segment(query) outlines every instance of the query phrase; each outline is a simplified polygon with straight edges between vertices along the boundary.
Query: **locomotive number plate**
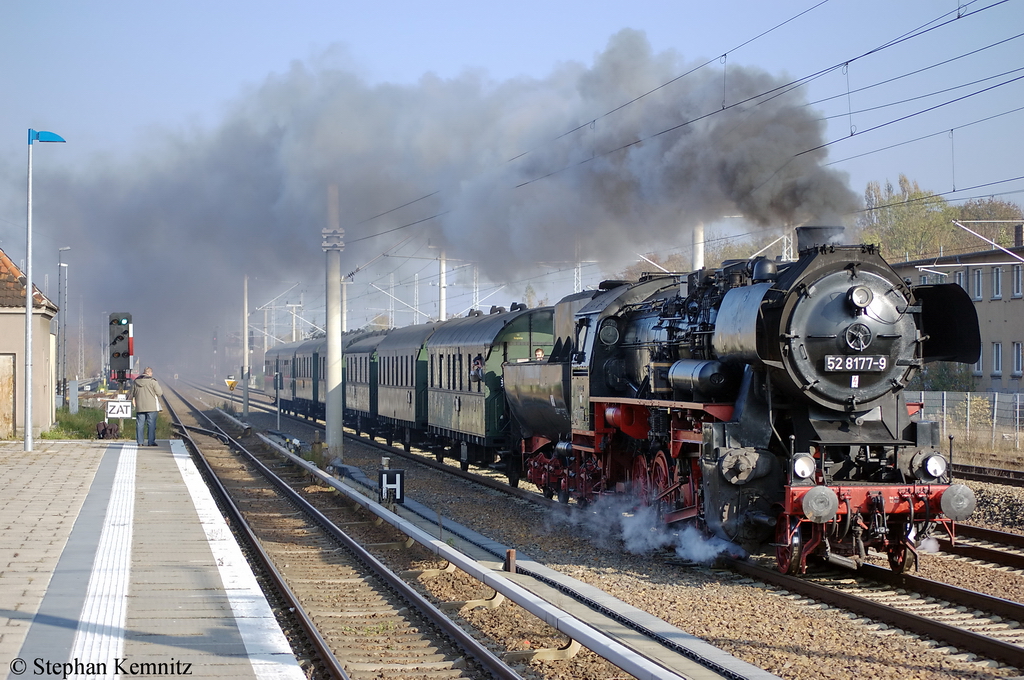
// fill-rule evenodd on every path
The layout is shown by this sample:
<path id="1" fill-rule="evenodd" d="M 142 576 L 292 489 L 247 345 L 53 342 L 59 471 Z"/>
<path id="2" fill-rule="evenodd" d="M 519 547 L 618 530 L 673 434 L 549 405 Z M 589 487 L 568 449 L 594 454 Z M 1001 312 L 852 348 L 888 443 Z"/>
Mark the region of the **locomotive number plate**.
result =
<path id="1" fill-rule="evenodd" d="M 887 369 L 889 362 L 889 357 L 884 355 L 858 355 L 854 356 L 840 355 L 826 355 L 824 371 L 829 372 L 881 372 Z"/>

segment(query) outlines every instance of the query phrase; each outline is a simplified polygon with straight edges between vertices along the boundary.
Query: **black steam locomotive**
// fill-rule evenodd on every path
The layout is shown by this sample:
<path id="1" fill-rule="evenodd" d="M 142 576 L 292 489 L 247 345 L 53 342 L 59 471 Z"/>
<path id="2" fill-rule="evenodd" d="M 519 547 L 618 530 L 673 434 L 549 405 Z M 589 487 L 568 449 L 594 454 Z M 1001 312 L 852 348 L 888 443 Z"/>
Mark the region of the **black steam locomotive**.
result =
<path id="1" fill-rule="evenodd" d="M 925 363 L 935 361 L 977 362 L 981 342 L 976 313 L 967 293 L 955 284 L 912 286 L 897 276 L 872 245 L 834 245 L 835 228 L 800 228 L 798 261 L 740 260 L 685 275 L 651 275 L 634 282 L 608 280 L 597 290 L 571 295 L 550 308 L 473 311 L 468 317 L 388 332 L 354 334 L 345 338 L 345 419 L 360 432 L 433 448 L 439 460 L 450 454 L 467 466 L 502 463 L 513 486 L 525 478 L 551 497 L 584 505 L 610 494 L 631 494 L 639 502 L 655 506 L 667 523 L 688 522 L 749 549 L 775 544 L 780 571 L 802 572 L 811 554 L 842 561 L 864 559 L 869 548 L 885 553 L 894 571 L 912 564 L 919 541 L 940 529 L 952 534 L 952 522 L 965 519 L 974 509 L 975 497 L 967 486 L 952 483 L 936 424 L 914 417 L 902 390 Z M 284 408 L 315 417 L 323 415 L 323 341 L 278 347 L 267 356 L 267 374 L 285 377 Z"/>
<path id="2" fill-rule="evenodd" d="M 731 262 L 684 276 L 658 275 L 631 282 L 606 282 L 597 294 L 564 300 L 555 306 L 556 342 L 551 360 L 537 365 L 507 364 L 503 379 L 522 445 L 522 475 L 550 493 L 587 502 L 603 494 L 626 490 L 659 507 L 667 522 L 693 520 L 710 532 L 749 548 L 775 543 L 779 568 L 785 572 L 803 571 L 812 553 L 839 560 L 864 559 L 868 547 L 886 553 L 893 570 L 904 571 L 922 538 L 967 517 L 975 507 L 974 493 L 964 485 L 949 483 L 949 460 L 943 452 L 936 423 L 912 418 L 902 390 L 925 362 L 939 361 L 976 362 L 981 348 L 977 316 L 967 293 L 954 284 L 911 287 L 888 266 L 874 246 L 831 245 L 836 229 L 799 228 L 799 260 L 783 264 L 763 258 Z"/>

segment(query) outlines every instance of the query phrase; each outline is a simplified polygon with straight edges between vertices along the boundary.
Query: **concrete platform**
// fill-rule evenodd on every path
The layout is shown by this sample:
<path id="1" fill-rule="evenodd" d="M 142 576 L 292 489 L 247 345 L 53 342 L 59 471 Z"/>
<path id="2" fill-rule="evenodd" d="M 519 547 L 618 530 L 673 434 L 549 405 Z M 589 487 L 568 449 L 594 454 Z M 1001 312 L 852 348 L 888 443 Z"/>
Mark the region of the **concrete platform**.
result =
<path id="1" fill-rule="evenodd" d="M 98 678 L 145 675 L 303 680 L 304 676 L 254 576 L 180 440 L 160 441 L 157 447 L 139 447 L 133 442 L 36 440 L 33 452 L 24 452 L 22 441 L 0 442 L 0 667 L 9 679 L 31 676 Z"/>

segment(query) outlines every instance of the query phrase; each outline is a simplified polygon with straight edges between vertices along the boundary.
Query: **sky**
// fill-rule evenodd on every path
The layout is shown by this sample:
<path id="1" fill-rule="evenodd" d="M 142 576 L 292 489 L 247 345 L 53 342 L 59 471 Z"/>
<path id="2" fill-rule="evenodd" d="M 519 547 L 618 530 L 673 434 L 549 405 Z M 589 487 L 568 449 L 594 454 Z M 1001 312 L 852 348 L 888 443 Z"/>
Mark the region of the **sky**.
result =
<path id="1" fill-rule="evenodd" d="M 352 272 L 350 328 L 390 308 L 384 292 L 394 283 L 396 325 L 412 323 L 417 298 L 422 314 L 437 314 L 437 253 L 449 258 L 449 313 L 461 313 L 473 305 L 474 264 L 481 308 L 523 300 L 527 284 L 548 303 L 572 291 L 574 263 L 582 262 L 583 284 L 590 287 L 647 254 L 685 251 L 699 222 L 715 235 L 755 233 L 805 223 L 855 224 L 868 181 L 896 183 L 901 174 L 953 202 L 991 196 L 1021 203 L 1024 107 L 1024 0 L 797 1 L 469 2 L 155 2 L 9 0 L 0 11 L 0 247 L 18 264 L 25 259 L 27 129 L 55 131 L 68 143 L 33 145 L 33 278 L 55 298 L 58 249 L 68 266 L 68 332 L 85 337 L 86 353 L 99 356 L 107 311 L 132 312 L 142 361 L 169 367 L 208 346 L 215 327 L 223 338 L 241 327 L 242 279 L 249 275 L 251 321 L 262 326 L 265 306 L 301 303 L 304 321 L 324 325 L 322 229 L 327 226 L 327 187 L 338 186 L 345 240 L 342 271 Z M 266 312 L 279 335 L 289 323 L 286 309 Z"/>

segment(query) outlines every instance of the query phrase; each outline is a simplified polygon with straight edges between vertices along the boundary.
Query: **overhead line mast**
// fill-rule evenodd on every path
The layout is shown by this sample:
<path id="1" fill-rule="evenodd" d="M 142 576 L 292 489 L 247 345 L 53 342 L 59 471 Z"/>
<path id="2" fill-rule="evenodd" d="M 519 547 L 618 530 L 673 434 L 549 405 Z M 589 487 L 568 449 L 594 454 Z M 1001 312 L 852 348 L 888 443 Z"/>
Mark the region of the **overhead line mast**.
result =
<path id="1" fill-rule="evenodd" d="M 341 253 L 344 247 L 344 231 L 340 226 L 340 210 L 337 184 L 328 187 L 328 227 L 322 230 L 322 246 L 326 256 L 326 321 L 327 355 L 325 402 L 326 440 L 330 464 L 340 463 L 344 461 L 343 450 L 343 389 L 342 380 L 343 358 L 342 334 L 343 330 L 342 313 L 342 284 Z"/>

